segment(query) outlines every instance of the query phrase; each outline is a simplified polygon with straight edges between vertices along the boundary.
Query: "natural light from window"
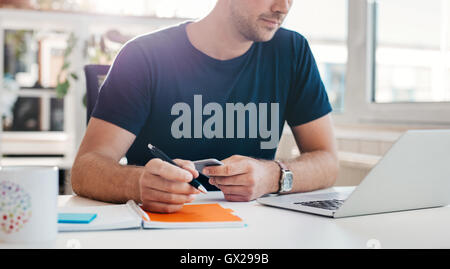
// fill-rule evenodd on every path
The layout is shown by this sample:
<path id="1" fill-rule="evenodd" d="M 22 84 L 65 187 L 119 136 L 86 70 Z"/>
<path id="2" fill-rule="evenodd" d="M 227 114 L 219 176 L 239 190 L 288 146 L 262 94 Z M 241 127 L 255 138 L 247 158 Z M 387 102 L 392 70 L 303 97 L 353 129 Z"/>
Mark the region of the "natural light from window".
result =
<path id="1" fill-rule="evenodd" d="M 284 27 L 297 31 L 308 39 L 312 51 L 314 55 L 331 103 L 335 112 L 342 112 L 344 105 L 345 81 L 347 58 L 347 0 L 295 0 L 289 14 L 284 23 Z"/>
<path id="2" fill-rule="evenodd" d="M 377 4 L 376 29 L 377 27 L 376 75 L 374 101 L 380 103 L 407 102 L 450 102 L 450 0 L 377 0 Z"/>

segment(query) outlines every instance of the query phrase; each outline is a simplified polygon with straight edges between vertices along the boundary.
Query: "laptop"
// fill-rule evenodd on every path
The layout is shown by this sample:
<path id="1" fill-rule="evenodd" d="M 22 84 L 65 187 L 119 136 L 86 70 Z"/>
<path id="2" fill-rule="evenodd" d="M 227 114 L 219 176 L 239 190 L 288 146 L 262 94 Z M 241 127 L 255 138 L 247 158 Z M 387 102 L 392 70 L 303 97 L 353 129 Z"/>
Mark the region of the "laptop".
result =
<path id="1" fill-rule="evenodd" d="M 263 197 L 256 200 L 261 204 L 336 218 L 419 209 L 445 206 L 450 204 L 450 130 L 409 130 L 399 138 L 385 155 L 353 191 L 324 193 L 320 194 L 302 193 Z"/>

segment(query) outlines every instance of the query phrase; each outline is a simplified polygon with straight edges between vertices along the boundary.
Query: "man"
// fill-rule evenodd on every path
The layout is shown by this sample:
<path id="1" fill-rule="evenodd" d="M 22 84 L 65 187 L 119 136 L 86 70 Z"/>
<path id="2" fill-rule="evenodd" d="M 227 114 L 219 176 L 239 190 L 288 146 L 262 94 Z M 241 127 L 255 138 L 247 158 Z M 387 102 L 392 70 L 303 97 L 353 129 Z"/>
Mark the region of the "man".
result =
<path id="1" fill-rule="evenodd" d="M 209 182 L 202 182 L 208 190 L 221 190 L 228 201 L 249 201 L 270 193 L 304 192 L 332 186 L 337 176 L 338 166 L 336 147 L 330 116 L 331 107 L 307 41 L 298 33 L 279 28 L 291 6 L 292 1 L 270 0 L 219 0 L 208 16 L 197 22 L 189 22 L 136 38 L 127 43 L 118 54 L 101 89 L 98 100 L 72 170 L 72 184 L 74 191 L 80 195 L 109 202 L 124 202 L 130 199 L 141 202 L 146 210 L 157 212 L 174 212 L 190 201 L 200 192 L 187 183 L 199 175 L 191 160 L 215 158 L 223 161 L 223 166 L 209 167 L 202 172 L 210 176 Z M 296 159 L 279 162 L 273 160 L 285 120 L 289 124 L 302 155 Z M 155 145 L 175 160 L 180 168 L 152 156 L 147 147 L 148 142 Z M 129 165 L 119 165 L 118 161 L 126 154 Z M 293 175 L 292 187 L 289 187 L 289 175 Z"/>

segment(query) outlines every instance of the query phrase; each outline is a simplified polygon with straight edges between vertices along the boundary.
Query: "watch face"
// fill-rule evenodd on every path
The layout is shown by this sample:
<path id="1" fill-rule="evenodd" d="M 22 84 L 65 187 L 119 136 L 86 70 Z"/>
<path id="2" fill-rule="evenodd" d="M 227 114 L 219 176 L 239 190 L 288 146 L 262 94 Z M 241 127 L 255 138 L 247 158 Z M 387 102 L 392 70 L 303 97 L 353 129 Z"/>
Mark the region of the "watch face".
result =
<path id="1" fill-rule="evenodd" d="M 284 177 L 282 185 L 282 190 L 284 191 L 288 191 L 292 190 L 293 181 L 293 177 L 291 172 L 290 171 L 286 171 L 284 174 Z"/>

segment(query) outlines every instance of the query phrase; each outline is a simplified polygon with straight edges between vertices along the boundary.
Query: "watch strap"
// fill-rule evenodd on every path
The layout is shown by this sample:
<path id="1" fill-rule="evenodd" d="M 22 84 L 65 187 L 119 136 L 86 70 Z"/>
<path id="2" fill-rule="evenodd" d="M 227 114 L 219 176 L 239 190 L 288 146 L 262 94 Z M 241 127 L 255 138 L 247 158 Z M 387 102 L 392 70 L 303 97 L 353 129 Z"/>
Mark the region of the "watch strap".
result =
<path id="1" fill-rule="evenodd" d="M 279 186 L 278 191 L 275 193 L 279 194 L 283 192 L 283 183 L 285 172 L 286 171 L 288 171 L 288 169 L 286 165 L 280 161 L 278 160 L 274 160 L 279 166 L 280 167 L 280 171 Z"/>
<path id="2" fill-rule="evenodd" d="M 279 165 L 282 170 L 289 170 L 285 164 L 278 160 L 275 160 L 275 162 Z"/>

